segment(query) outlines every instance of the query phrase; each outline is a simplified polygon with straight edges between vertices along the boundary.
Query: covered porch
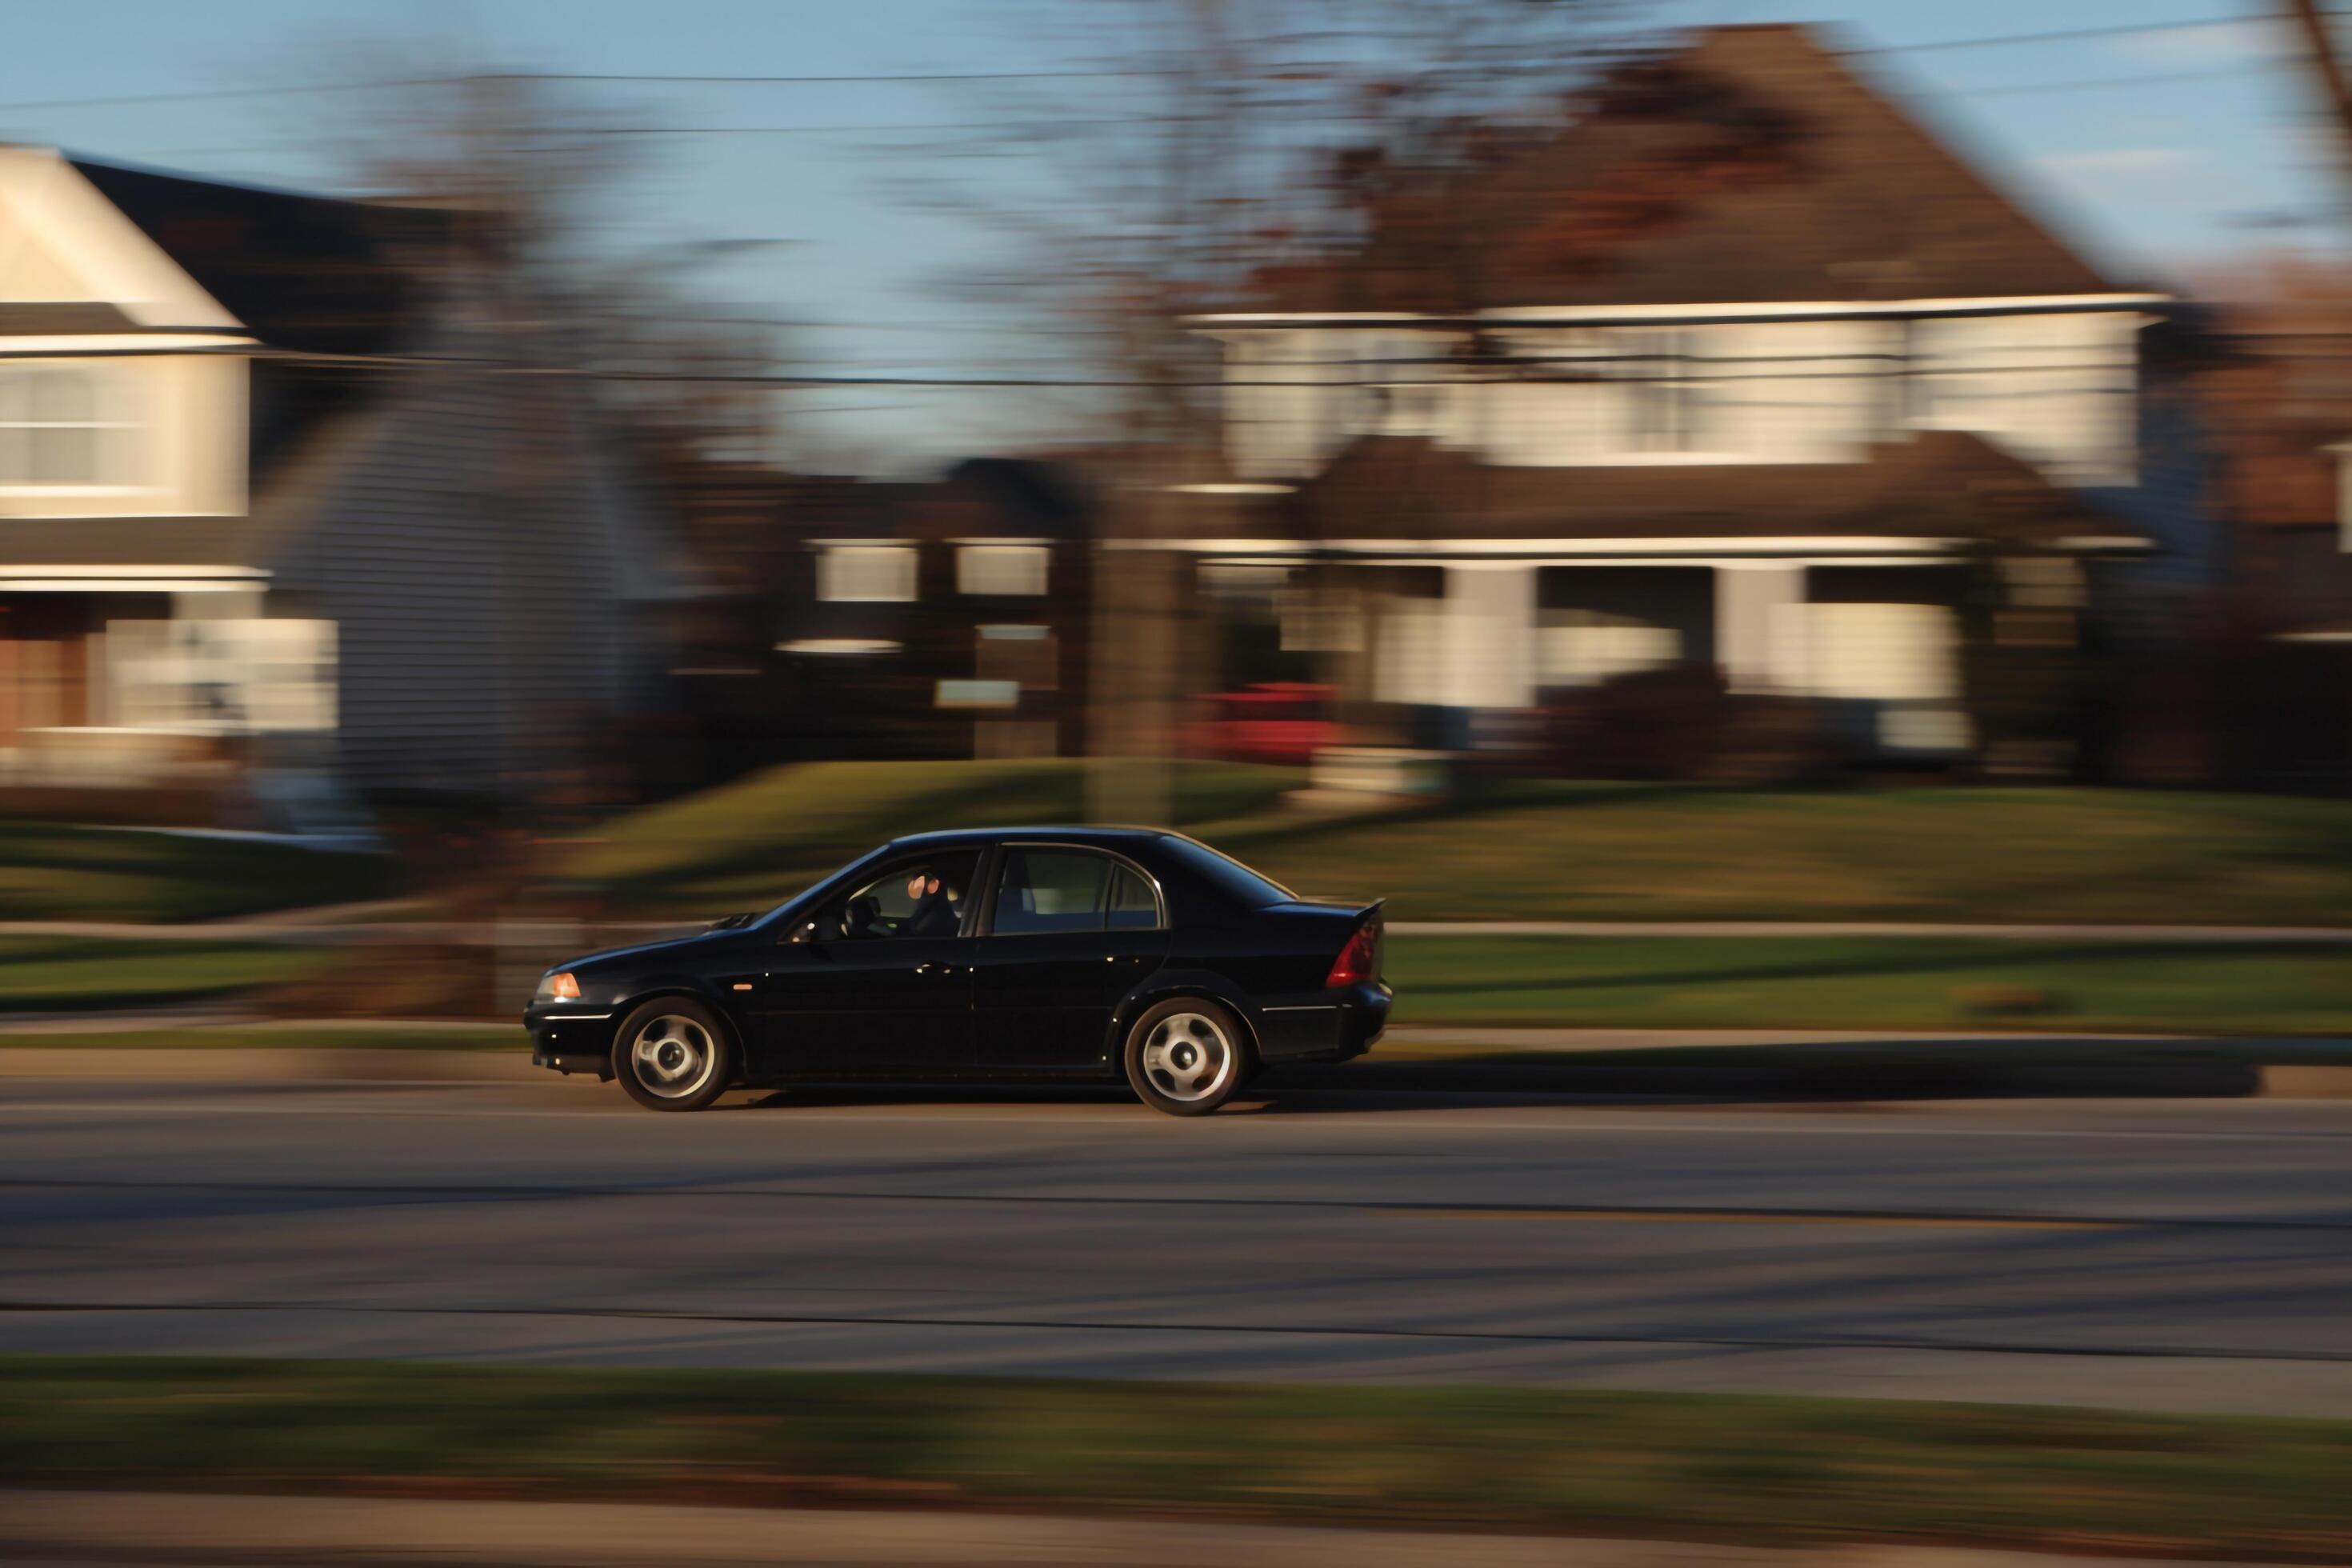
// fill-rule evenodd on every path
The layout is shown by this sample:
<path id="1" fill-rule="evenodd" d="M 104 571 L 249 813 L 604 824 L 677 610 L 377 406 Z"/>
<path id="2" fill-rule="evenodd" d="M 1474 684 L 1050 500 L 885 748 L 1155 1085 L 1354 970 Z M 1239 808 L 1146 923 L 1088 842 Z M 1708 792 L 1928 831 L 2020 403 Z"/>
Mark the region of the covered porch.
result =
<path id="1" fill-rule="evenodd" d="M 1882 448 L 1862 464 L 1582 469 L 1483 468 L 1423 441 L 1363 442 L 1298 488 L 1223 500 L 1225 511 L 1173 545 L 1191 552 L 1212 634 L 1213 679 L 1313 681 L 1331 689 L 1356 727 L 1396 742 L 1450 752 L 1511 741 L 1530 714 L 1571 708 L 1623 678 L 1678 668 L 1717 671 L 1728 692 L 1806 699 L 1843 755 L 1871 762 L 1948 763 L 1975 748 L 1968 690 L 1972 645 L 2022 642 L 2072 655 L 2086 603 L 2091 562 L 2145 551 L 2147 542 L 1973 436 L 1937 432 Z"/>
<path id="2" fill-rule="evenodd" d="M 1717 668 L 1733 691 L 1811 697 L 1823 703 L 1843 743 L 1860 754 L 1930 757 L 1956 754 L 1969 746 L 1960 661 L 1962 573 L 1950 560 L 1925 553 L 1909 558 L 1820 556 L 1689 560 L 1643 554 L 1596 559 L 1279 560 L 1202 558 L 1198 569 L 1228 685 L 1258 679 L 1304 679 L 1329 685 L 1358 718 L 1388 727 L 1398 741 L 1461 750 L 1496 733 L 1498 716 L 1560 707 L 1619 678 L 1692 664 Z"/>
<path id="3" fill-rule="evenodd" d="M 335 641 L 332 623 L 268 615 L 261 574 L 242 568 L 17 565 L 0 566 L 0 786 L 24 789 L 145 789 L 196 783 L 235 772 L 254 736 L 331 735 L 335 716 Z"/>

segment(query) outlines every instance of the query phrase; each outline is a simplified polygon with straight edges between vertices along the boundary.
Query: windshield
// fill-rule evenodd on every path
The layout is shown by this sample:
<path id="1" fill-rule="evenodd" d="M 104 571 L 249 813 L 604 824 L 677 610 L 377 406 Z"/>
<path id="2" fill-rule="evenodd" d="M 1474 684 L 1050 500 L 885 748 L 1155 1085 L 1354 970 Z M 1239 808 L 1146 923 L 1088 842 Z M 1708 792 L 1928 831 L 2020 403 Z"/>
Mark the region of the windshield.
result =
<path id="1" fill-rule="evenodd" d="M 859 857 L 827 873 L 782 901 L 769 908 L 753 923 L 763 926 L 785 915 L 844 877 L 876 858 L 889 847 L 885 846 Z"/>
<path id="2" fill-rule="evenodd" d="M 1296 894 L 1233 858 L 1200 842 L 1177 834 L 1168 834 L 1162 841 L 1171 856 L 1236 903 L 1251 908 L 1297 901 Z"/>

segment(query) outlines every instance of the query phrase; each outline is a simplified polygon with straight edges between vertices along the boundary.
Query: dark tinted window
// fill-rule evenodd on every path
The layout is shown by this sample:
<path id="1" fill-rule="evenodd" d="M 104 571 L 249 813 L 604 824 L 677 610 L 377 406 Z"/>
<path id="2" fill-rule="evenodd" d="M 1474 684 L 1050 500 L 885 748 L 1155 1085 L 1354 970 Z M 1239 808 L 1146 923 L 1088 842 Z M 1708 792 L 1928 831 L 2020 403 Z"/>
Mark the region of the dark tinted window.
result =
<path id="1" fill-rule="evenodd" d="M 1009 849 L 996 902 L 992 930 L 999 935 L 1103 930 L 1114 864 L 1100 856 L 1072 850 L 1015 848 Z"/>
<path id="2" fill-rule="evenodd" d="M 1134 871 L 1123 866 L 1118 868 L 1113 879 L 1108 924 L 1113 930 L 1150 929 L 1160 924 L 1157 902 L 1151 886 Z"/>
<path id="3" fill-rule="evenodd" d="M 1238 905 L 1254 908 L 1293 901 L 1297 895 L 1232 858 L 1191 839 L 1171 835 L 1159 841 L 1164 853 Z"/>

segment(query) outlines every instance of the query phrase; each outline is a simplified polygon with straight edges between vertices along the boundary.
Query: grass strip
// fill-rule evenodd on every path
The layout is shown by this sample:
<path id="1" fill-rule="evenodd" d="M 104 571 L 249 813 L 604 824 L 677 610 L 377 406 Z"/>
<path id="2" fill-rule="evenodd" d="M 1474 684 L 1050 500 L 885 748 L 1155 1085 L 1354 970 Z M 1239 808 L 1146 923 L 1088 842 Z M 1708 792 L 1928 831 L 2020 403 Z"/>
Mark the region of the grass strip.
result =
<path id="1" fill-rule="evenodd" d="M 272 1048 L 318 1050 L 342 1049 L 529 1053 L 529 1036 L 519 1024 L 470 1024 L 456 1027 L 391 1024 L 381 1026 L 330 1024 L 314 1026 L 231 1025 L 162 1028 L 133 1026 L 113 1029 L 0 1031 L 0 1050 L 28 1049 L 97 1053 L 150 1049 L 184 1050 Z"/>
<path id="2" fill-rule="evenodd" d="M 1663 937 L 1590 938 L 1400 935 L 1390 938 L 1384 973 L 1399 992 L 1395 1023 L 1421 1025 L 1548 1025 L 1580 1027 L 2011 1030 L 2324 1036 L 2352 1034 L 2352 957 L 2342 947 L 2320 943 L 2183 944 L 1891 937 L 1743 938 Z"/>
<path id="3" fill-rule="evenodd" d="M 70 920 L 176 922 L 220 919 L 285 909 L 382 899 L 396 889 L 397 869 L 391 856 L 331 851 L 274 841 L 24 820 L 0 820 L 0 920 Z"/>
<path id="4" fill-rule="evenodd" d="M 773 905 L 849 860 L 899 835 L 940 828 L 1036 825 L 1085 820 L 1087 763 L 1079 759 L 920 763 L 845 762 L 790 764 L 617 817 L 585 835 L 566 858 L 563 873 L 644 918 L 700 918 Z M 1244 820 L 1276 811 L 1282 794 L 1306 782 L 1303 772 L 1223 763 L 1185 763 L 1171 769 L 1169 811 L 1178 826 Z"/>
<path id="5" fill-rule="evenodd" d="M 320 949 L 263 942 L 206 939 L 138 941 L 78 936 L 0 936 L 0 1013 L 83 1010 L 192 1002 L 287 982 L 313 972 L 334 961 L 332 952 Z"/>
<path id="6" fill-rule="evenodd" d="M 1299 812 L 1281 803 L 1304 773 L 1195 762 L 1171 770 L 1172 821 L 1303 892 L 1389 898 L 1391 920 L 1730 920 L 2344 925 L 2352 920 L 2352 802 L 2288 797 L 2088 788 L 1755 789 L 1650 784 L 1486 780 L 1453 799 L 1387 803 L 1346 816 Z M 702 917 L 772 904 L 826 870 L 898 834 L 938 827 L 1076 821 L 1084 809 L 1086 763 L 803 763 L 771 770 L 599 825 L 564 856 L 563 873 L 641 918 Z"/>
<path id="7" fill-rule="evenodd" d="M 919 1503 L 1191 1514 L 1268 1521 L 1646 1535 L 1778 1544 L 1929 1542 L 2152 1555 L 2352 1562 L 2352 1421 L 2157 1415 L 2028 1406 L 1488 1388 L 1106 1383 L 735 1371 L 598 1370 L 357 1362 L 0 1357 L 0 1474 L 23 1486 L 293 1490 L 787 1504 Z"/>

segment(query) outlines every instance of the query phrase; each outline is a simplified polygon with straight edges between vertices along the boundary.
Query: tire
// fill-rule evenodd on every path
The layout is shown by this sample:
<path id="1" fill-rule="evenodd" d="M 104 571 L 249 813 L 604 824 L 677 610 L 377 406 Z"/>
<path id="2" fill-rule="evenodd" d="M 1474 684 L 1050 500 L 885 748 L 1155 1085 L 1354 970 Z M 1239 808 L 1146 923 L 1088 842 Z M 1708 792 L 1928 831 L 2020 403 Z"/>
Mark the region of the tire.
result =
<path id="1" fill-rule="evenodd" d="M 629 1014 L 615 1033 L 611 1067 L 625 1092 L 641 1106 L 659 1111 L 688 1111 L 704 1110 L 727 1091 L 734 1073 L 735 1053 L 727 1026 L 711 1009 L 688 996 L 671 995 L 654 998 Z"/>
<path id="2" fill-rule="evenodd" d="M 1129 1031 L 1121 1056 L 1129 1085 L 1144 1104 L 1166 1114 L 1189 1117 L 1211 1114 L 1226 1102 L 1255 1069 L 1247 1037 L 1231 1010 L 1204 997 L 1185 996 L 1157 1004 L 1140 1016 Z"/>

